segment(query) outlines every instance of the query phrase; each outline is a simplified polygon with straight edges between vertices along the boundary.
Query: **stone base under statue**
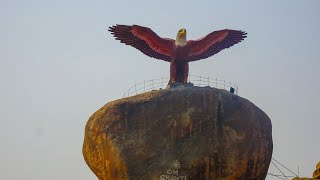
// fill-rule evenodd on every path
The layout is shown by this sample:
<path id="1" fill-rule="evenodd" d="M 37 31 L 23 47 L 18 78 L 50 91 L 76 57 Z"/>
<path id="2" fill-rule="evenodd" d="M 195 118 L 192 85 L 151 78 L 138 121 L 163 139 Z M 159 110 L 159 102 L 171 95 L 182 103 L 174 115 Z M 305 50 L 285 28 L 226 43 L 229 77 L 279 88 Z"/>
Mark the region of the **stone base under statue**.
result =
<path id="1" fill-rule="evenodd" d="M 206 180 L 239 179 L 247 180 L 254 179 L 265 179 L 271 158 L 273 146 L 272 141 L 272 130 L 271 121 L 265 113 L 249 101 L 226 91 L 208 87 L 196 87 L 189 84 L 185 86 L 170 86 L 166 89 L 153 91 L 130 97 L 121 99 L 108 103 L 92 115 L 86 125 L 83 152 L 84 157 L 88 165 L 100 180 L 140 179 L 151 180 L 178 179 L 197 180 L 202 179 Z"/>

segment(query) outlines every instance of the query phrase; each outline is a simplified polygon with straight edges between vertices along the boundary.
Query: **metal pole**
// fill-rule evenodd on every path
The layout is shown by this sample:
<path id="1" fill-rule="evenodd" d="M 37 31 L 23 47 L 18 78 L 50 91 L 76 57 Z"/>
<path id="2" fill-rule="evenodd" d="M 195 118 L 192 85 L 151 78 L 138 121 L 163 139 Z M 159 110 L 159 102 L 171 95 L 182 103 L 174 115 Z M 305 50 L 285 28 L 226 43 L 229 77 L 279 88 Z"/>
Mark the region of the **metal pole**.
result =
<path id="1" fill-rule="evenodd" d="M 162 90 L 163 87 L 163 77 L 162 75 L 161 87 Z"/>
<path id="2" fill-rule="evenodd" d="M 135 85 L 135 90 L 136 96 L 137 94 L 136 83 Z"/>
<path id="3" fill-rule="evenodd" d="M 217 83 L 218 79 L 216 77 L 216 89 L 218 85 L 218 81 Z"/>

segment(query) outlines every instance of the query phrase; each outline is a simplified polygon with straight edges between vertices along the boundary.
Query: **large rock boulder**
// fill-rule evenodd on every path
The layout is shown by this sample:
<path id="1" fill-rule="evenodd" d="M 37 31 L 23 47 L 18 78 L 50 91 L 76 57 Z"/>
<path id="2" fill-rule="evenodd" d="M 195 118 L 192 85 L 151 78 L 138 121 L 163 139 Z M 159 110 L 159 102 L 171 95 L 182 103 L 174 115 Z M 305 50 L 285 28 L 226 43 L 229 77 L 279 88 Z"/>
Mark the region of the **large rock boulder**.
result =
<path id="1" fill-rule="evenodd" d="M 252 103 L 245 99 L 226 91 L 208 87 L 197 87 L 184 85 L 162 90 L 153 91 L 121 99 L 108 103 L 92 115 L 86 125 L 83 152 L 84 158 L 91 169 L 100 180 L 135 180 L 139 179 L 152 180 L 180 179 L 199 180 L 241 179 L 245 180 L 256 179 L 265 179 L 271 158 L 273 146 L 272 141 L 272 129 L 271 122 L 267 115 Z"/>

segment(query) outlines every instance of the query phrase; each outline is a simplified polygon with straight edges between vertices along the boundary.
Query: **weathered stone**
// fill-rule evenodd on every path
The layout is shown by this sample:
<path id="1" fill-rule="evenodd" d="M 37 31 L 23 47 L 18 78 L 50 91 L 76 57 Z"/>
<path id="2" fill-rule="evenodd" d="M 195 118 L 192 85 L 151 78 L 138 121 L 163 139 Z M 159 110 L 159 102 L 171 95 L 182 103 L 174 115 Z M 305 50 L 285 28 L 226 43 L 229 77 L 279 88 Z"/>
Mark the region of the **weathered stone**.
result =
<path id="1" fill-rule="evenodd" d="M 168 89 L 152 91 L 131 97 L 121 99 L 108 103 L 92 115 L 86 125 L 83 152 L 84 158 L 91 169 L 100 180 L 123 180 L 127 179 L 134 180 L 138 179 L 153 180 L 165 179 L 171 177 L 180 176 L 180 179 L 199 180 L 241 179 L 245 180 L 256 179 L 265 179 L 272 154 L 272 132 L 271 121 L 265 113 L 247 100 L 223 90 L 207 87 L 179 86 Z"/>

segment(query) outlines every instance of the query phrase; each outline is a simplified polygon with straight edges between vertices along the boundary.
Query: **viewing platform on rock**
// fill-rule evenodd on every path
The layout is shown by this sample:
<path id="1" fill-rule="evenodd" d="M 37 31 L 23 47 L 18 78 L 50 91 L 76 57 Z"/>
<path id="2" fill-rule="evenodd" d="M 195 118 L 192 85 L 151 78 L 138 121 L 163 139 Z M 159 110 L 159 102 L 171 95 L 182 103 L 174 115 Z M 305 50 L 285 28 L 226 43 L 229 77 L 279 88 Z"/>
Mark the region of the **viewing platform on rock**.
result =
<path id="1" fill-rule="evenodd" d="M 188 84 L 192 85 L 193 86 L 205 87 L 207 86 L 219 89 L 223 89 L 230 92 L 235 94 L 238 95 L 238 87 L 235 83 L 224 80 L 223 80 L 216 78 L 212 78 L 208 76 L 190 75 L 189 74 L 188 80 Z M 135 95 L 153 90 L 159 90 L 164 89 L 169 87 L 171 86 L 168 86 L 169 77 L 163 77 L 158 79 L 146 80 L 142 82 L 138 83 L 137 83 L 132 86 L 124 93 L 123 97 L 126 97 Z"/>

